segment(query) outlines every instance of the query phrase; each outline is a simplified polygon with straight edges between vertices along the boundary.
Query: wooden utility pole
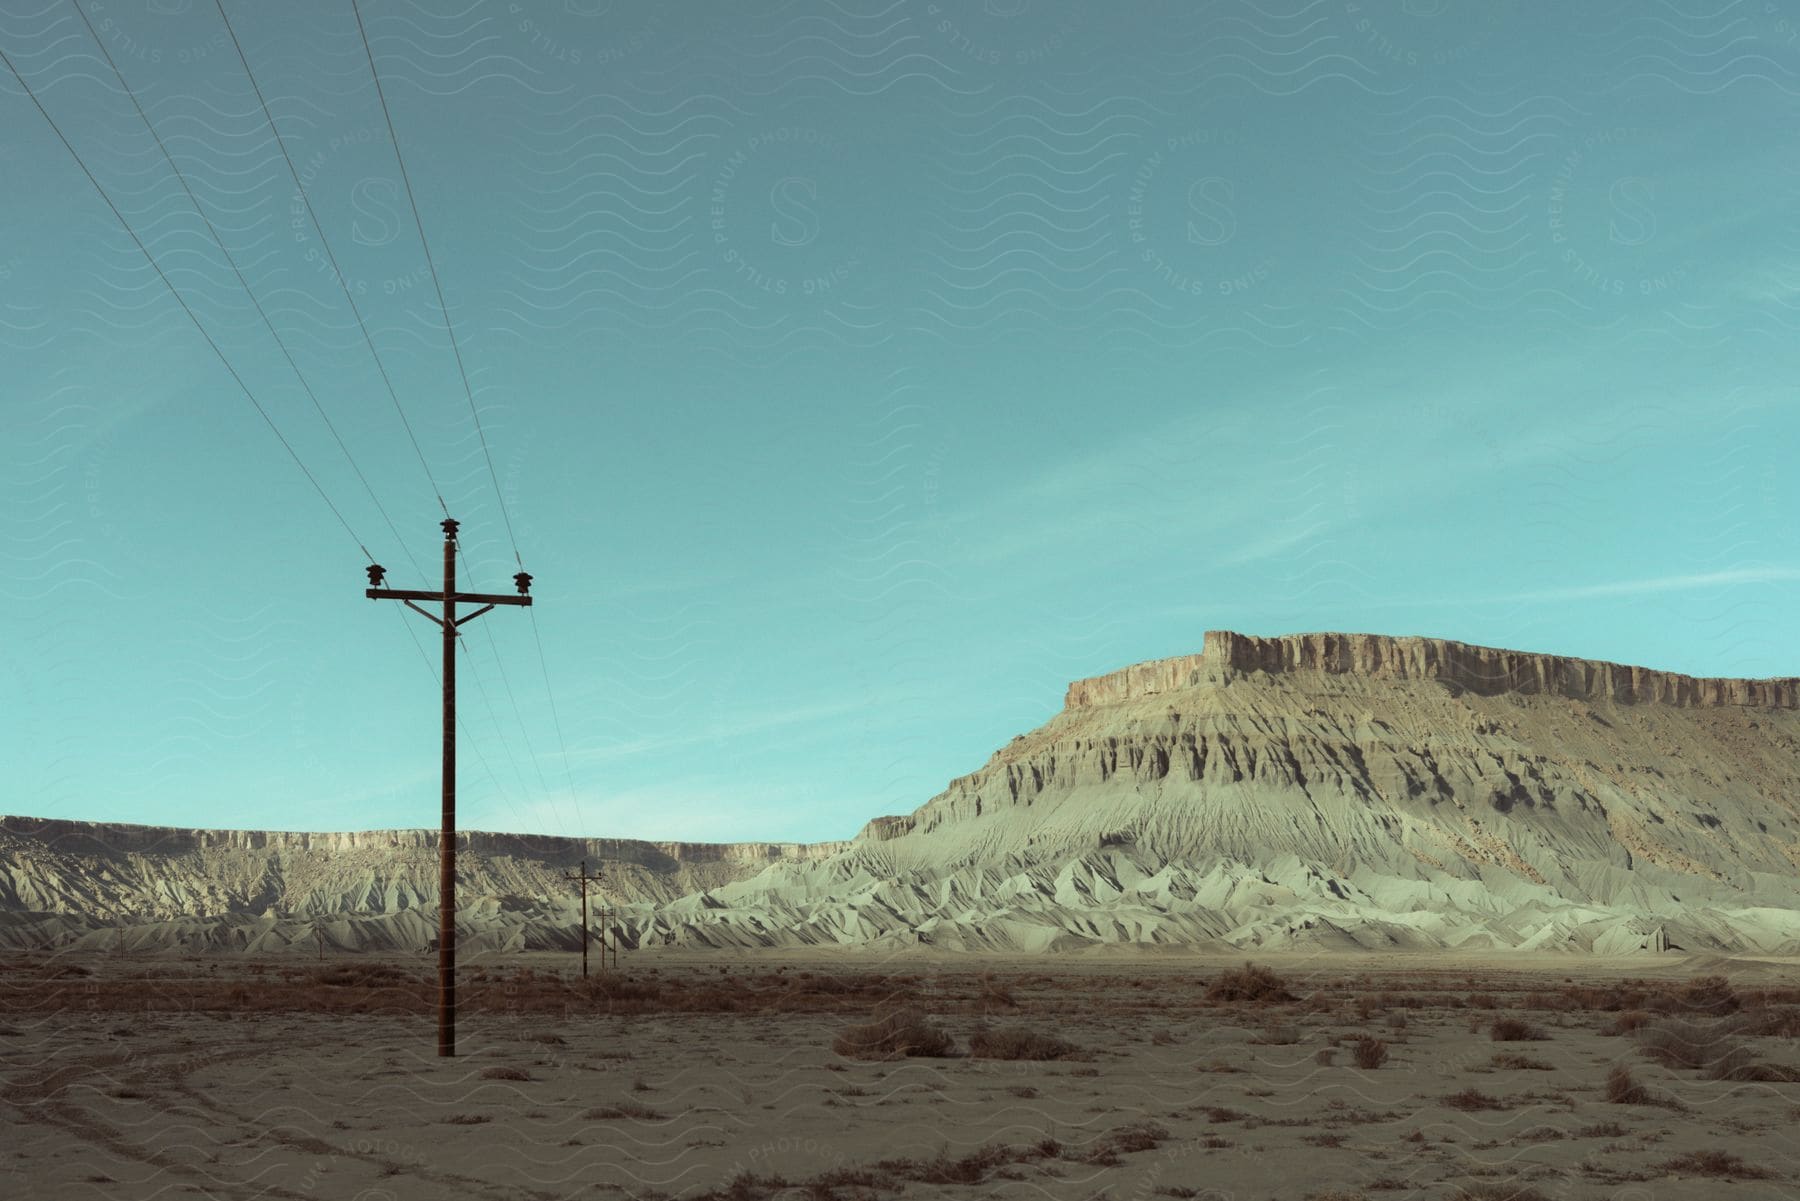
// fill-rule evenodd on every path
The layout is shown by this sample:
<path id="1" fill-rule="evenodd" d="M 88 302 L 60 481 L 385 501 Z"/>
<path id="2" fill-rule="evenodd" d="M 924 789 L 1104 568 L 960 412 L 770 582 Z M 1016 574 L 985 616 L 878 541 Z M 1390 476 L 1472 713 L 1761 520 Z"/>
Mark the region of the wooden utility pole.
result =
<path id="1" fill-rule="evenodd" d="M 376 563 L 367 568 L 370 586 L 364 594 L 371 599 L 394 599 L 441 626 L 443 638 L 442 791 L 440 858 L 438 1056 L 447 1057 L 455 1055 L 455 728 L 455 652 L 458 627 L 500 605 L 532 605 L 528 591 L 532 576 L 522 571 L 513 575 L 518 595 L 457 593 L 455 579 L 456 534 L 460 523 L 447 517 L 441 524 L 444 534 L 444 579 L 442 592 L 383 589 L 385 569 Z M 457 602 L 475 603 L 483 606 L 460 618 L 455 615 Z M 417 601 L 442 603 L 442 617 L 421 608 Z"/>
<path id="2" fill-rule="evenodd" d="M 618 935 L 617 928 L 608 924 L 608 918 L 616 918 L 617 911 L 603 903 L 598 915 L 602 924 L 601 931 L 601 960 L 603 970 L 606 963 L 607 949 L 610 941 L 612 959 L 612 966 L 616 970 L 618 966 Z"/>
<path id="3" fill-rule="evenodd" d="M 564 878 L 580 882 L 582 917 L 582 946 L 583 978 L 589 976 L 589 953 L 590 929 L 588 915 L 587 886 L 591 882 L 597 882 L 600 878 L 587 874 L 585 858 L 581 863 L 580 875 L 565 873 Z M 605 962 L 605 943 L 603 935 L 601 952 L 603 969 Z"/>

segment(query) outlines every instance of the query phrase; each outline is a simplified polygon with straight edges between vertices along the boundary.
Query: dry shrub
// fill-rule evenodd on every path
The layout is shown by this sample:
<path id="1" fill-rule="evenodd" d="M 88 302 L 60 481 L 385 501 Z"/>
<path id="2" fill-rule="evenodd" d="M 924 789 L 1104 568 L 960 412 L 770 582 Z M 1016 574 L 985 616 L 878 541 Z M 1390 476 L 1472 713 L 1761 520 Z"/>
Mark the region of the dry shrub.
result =
<path id="1" fill-rule="evenodd" d="M 1603 1090 L 1603 1097 L 1607 1102 L 1615 1104 L 1648 1105 L 1657 1103 L 1657 1099 L 1651 1091 L 1635 1081 L 1627 1064 L 1617 1064 L 1609 1071 Z"/>
<path id="2" fill-rule="evenodd" d="M 1467 1008 L 1494 1009 L 1500 1008 L 1499 1003 L 1493 995 L 1484 993 L 1471 993 L 1466 998 Z"/>
<path id="3" fill-rule="evenodd" d="M 1091 1058 L 1082 1048 L 1054 1036 L 1017 1026 L 989 1028 L 982 1025 L 970 1035 L 969 1056 L 976 1058 L 1003 1060 L 1074 1060 Z"/>
<path id="4" fill-rule="evenodd" d="M 1121 1154 L 1153 1149 L 1163 1140 L 1169 1138 L 1169 1130 L 1151 1121 L 1139 1121 L 1115 1129 L 1100 1137 L 1080 1154 L 1079 1162 L 1096 1166 L 1115 1166 L 1119 1164 Z"/>
<path id="5" fill-rule="evenodd" d="M 954 1042 L 947 1032 L 929 1022 L 923 1011 L 912 1005 L 900 1004 L 877 1012 L 872 1022 L 847 1028 L 838 1034 L 832 1043 L 835 1052 L 848 1058 L 886 1060 L 908 1057 L 946 1057 L 954 1054 Z"/>
<path id="6" fill-rule="evenodd" d="M 1717 1028 L 1679 1020 L 1665 1019 L 1641 1026 L 1636 1032 L 1640 1052 L 1654 1061 L 1670 1068 L 1697 1070 L 1707 1067 L 1722 1055 L 1729 1041 Z"/>
<path id="7" fill-rule="evenodd" d="M 1446 1095 L 1443 1099 L 1444 1104 L 1452 1108 L 1467 1112 L 1479 1110 L 1502 1110 L 1512 1107 L 1510 1102 L 1484 1094 L 1473 1088 L 1467 1088 L 1457 1093 Z"/>
<path id="8" fill-rule="evenodd" d="M 1652 1016 L 1649 1012 L 1639 1009 L 1630 1009 L 1619 1012 L 1612 1023 L 1601 1030 L 1601 1034 L 1608 1036 L 1618 1036 L 1633 1033 L 1653 1021 Z"/>
<path id="9" fill-rule="evenodd" d="M 1737 1020 L 1722 1021 L 1706 1025 L 1675 1019 L 1666 1019 L 1638 1030 L 1639 1051 L 1665 1067 L 1698 1071 L 1707 1079 L 1731 1081 L 1793 1082 L 1800 1079 L 1800 1069 L 1759 1063 L 1753 1053 L 1732 1036 L 1743 1023 Z"/>
<path id="10" fill-rule="evenodd" d="M 1800 1007 L 1781 1006 L 1749 1009 L 1741 1013 L 1733 1026 L 1737 1033 L 1753 1037 L 1773 1037 L 1792 1038 L 1800 1036 Z"/>
<path id="11" fill-rule="evenodd" d="M 1573 1137 L 1587 1139 L 1612 1138 L 1620 1138 L 1626 1136 L 1629 1132 L 1627 1128 L 1618 1122 L 1593 1123 L 1573 1131 Z"/>
<path id="12" fill-rule="evenodd" d="M 1359 1036 L 1353 1041 L 1352 1050 L 1353 1059 L 1358 1067 L 1368 1070 L 1378 1069 L 1386 1062 L 1389 1052 L 1387 1043 L 1380 1039 L 1367 1036 Z"/>
<path id="13" fill-rule="evenodd" d="M 1159 1029 L 1152 1034 L 1151 1039 L 1152 1043 L 1159 1046 L 1165 1046 L 1174 1045 L 1178 1040 L 1176 1035 L 1168 1029 Z"/>
<path id="14" fill-rule="evenodd" d="M 1474 1182 L 1459 1186 L 1450 1201 L 1552 1201 L 1548 1196 L 1536 1188 L 1520 1182 Z"/>
<path id="15" fill-rule="evenodd" d="M 1732 1046 L 1709 1070 L 1708 1075 L 1711 1079 L 1735 1082 L 1760 1082 L 1789 1083 L 1800 1082 L 1800 1069 L 1788 1066 L 1760 1063 L 1749 1049 L 1741 1046 Z"/>
<path id="16" fill-rule="evenodd" d="M 1491 1065 L 1496 1068 L 1511 1070 L 1525 1070 L 1548 1071 L 1554 1070 L 1553 1066 L 1543 1061 L 1518 1054 L 1501 1053 L 1493 1056 L 1490 1061 Z"/>
<path id="17" fill-rule="evenodd" d="M 1563 993 L 1571 1008 L 1589 1011 L 1617 1011 L 1627 1009 L 1641 1009 L 1650 1003 L 1652 990 L 1643 985 L 1628 983 L 1598 986 L 1572 986 L 1564 989 Z"/>
<path id="18" fill-rule="evenodd" d="M 529 1073 L 523 1069 L 511 1066 L 492 1066 L 482 1070 L 481 1076 L 485 1079 L 519 1081 L 528 1081 L 532 1079 Z"/>
<path id="19" fill-rule="evenodd" d="M 318 971 L 313 975 L 316 983 L 334 987 L 371 987 L 422 986 L 424 981 L 392 964 L 375 962 L 335 967 Z"/>
<path id="20" fill-rule="evenodd" d="M 1687 1153 L 1667 1160 L 1657 1166 L 1664 1172 L 1677 1172 L 1697 1175 L 1738 1179 L 1766 1179 L 1775 1176 L 1773 1171 L 1746 1163 L 1734 1154 L 1715 1149 Z"/>
<path id="21" fill-rule="evenodd" d="M 720 1188 L 697 1194 L 691 1201 L 772 1201 L 776 1197 L 803 1196 L 822 1201 L 836 1201 L 849 1195 L 868 1197 L 878 1190 L 884 1193 L 904 1191 L 909 1182 L 935 1187 L 929 1195 L 942 1195 L 942 1187 L 980 1185 L 996 1175 L 1008 1179 L 1023 1179 L 1012 1165 L 1055 1158 L 1109 1166 L 1119 1163 L 1119 1154 L 1151 1149 L 1169 1136 L 1166 1129 L 1145 1121 L 1111 1130 L 1083 1149 L 1066 1148 L 1052 1137 L 1024 1146 L 985 1145 L 954 1159 L 945 1147 L 930 1159 L 885 1159 L 872 1164 L 840 1166 L 804 1181 L 792 1181 L 779 1176 L 741 1172 Z"/>
<path id="22" fill-rule="evenodd" d="M 1766 987 L 1744 990 L 1740 990 L 1738 994 L 1744 1008 L 1759 1008 L 1778 1005 L 1789 1005 L 1800 1004 L 1800 987 Z"/>
<path id="23" fill-rule="evenodd" d="M 1717 1017 L 1736 1012 L 1741 1006 L 1740 1000 L 1724 976 L 1710 975 L 1695 978 L 1687 982 L 1680 994 L 1680 1002 L 1688 1012 Z"/>
<path id="24" fill-rule="evenodd" d="M 579 1116 L 585 1120 L 617 1120 L 621 1119 L 660 1120 L 665 1116 L 651 1107 L 630 1099 L 623 1099 L 617 1102 L 593 1107 L 583 1111 Z"/>
<path id="25" fill-rule="evenodd" d="M 1490 1037 L 1492 1041 L 1543 1041 L 1549 1036 L 1542 1029 L 1515 1018 L 1497 1018 L 1490 1027 Z"/>
<path id="26" fill-rule="evenodd" d="M 1335 1050 L 1329 1047 L 1319 1049 L 1315 1056 L 1315 1062 L 1322 1066 L 1333 1066 L 1335 1057 Z"/>
<path id="27" fill-rule="evenodd" d="M 1241 1003 L 1270 1004 L 1291 1002 L 1297 999 L 1286 987 L 1284 982 L 1272 970 L 1247 961 L 1242 969 L 1233 969 L 1222 974 L 1207 987 L 1204 996 L 1207 1001 L 1217 1003 Z"/>

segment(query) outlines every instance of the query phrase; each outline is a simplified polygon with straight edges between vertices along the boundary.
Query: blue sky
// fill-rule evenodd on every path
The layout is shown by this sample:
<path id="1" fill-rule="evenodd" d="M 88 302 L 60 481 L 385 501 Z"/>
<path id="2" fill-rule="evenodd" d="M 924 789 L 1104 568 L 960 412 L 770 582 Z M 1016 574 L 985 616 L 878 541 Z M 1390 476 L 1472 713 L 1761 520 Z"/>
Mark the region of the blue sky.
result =
<path id="1" fill-rule="evenodd" d="M 354 531 L 345 534 L 7 71 L 0 73 L 0 516 L 3 811 L 171 825 L 343 829 L 436 824 L 436 627 L 362 593 L 363 542 L 401 587 L 435 584 L 440 493 L 463 526 L 470 587 L 507 590 L 516 542 L 538 601 L 464 627 L 460 814 L 471 828 L 694 840 L 847 838 L 871 815 L 908 811 L 1056 710 L 1068 680 L 1199 647 L 1204 629 L 1416 633 L 1712 675 L 1796 674 L 1800 307 L 1800 10 L 1762 3 L 1454 6 L 1432 0 L 1098 6 L 1053 0 L 675 5 L 622 0 L 367 2 L 363 13 L 493 459 L 489 476 L 348 4 L 226 6 L 420 449 L 414 452 L 211 0 L 95 0 L 85 10 L 387 514 L 336 445 L 68 1 L 0 3 L 0 44 Z"/>

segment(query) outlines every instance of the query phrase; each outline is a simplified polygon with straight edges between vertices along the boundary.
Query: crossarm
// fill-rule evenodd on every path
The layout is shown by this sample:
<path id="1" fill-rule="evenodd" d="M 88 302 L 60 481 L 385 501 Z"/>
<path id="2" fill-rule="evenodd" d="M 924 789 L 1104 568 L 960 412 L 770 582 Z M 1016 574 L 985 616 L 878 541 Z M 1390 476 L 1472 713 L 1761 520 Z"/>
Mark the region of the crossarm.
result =
<path id="1" fill-rule="evenodd" d="M 460 603 L 464 602 L 482 604 L 531 606 L 533 597 L 499 594 L 477 594 L 456 592 L 446 597 L 444 593 L 419 590 L 371 589 L 365 590 L 365 596 L 371 599 L 393 599 L 405 601 L 421 601 L 442 602 L 447 599 Z"/>

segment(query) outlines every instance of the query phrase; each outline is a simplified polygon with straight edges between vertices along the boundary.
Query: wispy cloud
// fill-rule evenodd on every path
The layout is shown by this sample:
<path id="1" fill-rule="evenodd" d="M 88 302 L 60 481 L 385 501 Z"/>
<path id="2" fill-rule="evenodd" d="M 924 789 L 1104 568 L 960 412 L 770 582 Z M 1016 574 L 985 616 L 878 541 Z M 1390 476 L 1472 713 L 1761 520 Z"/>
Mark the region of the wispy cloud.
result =
<path id="1" fill-rule="evenodd" d="M 1490 603 L 1543 603 L 1640 596 L 1714 588 L 1794 581 L 1800 581 L 1800 566 L 1758 566 L 1715 571 L 1598 582 L 1564 587 L 1458 598 L 1418 598 L 1398 599 L 1393 602 L 1397 607 L 1433 607 Z"/>
<path id="2" fill-rule="evenodd" d="M 867 693 L 839 701 L 739 716 L 734 720 L 714 724 L 675 735 L 637 739 L 604 745 L 572 748 L 567 755 L 570 763 L 576 765 L 615 762 L 663 752 L 671 749 L 722 742 L 785 727 L 812 723 L 865 710 L 880 702 Z"/>

